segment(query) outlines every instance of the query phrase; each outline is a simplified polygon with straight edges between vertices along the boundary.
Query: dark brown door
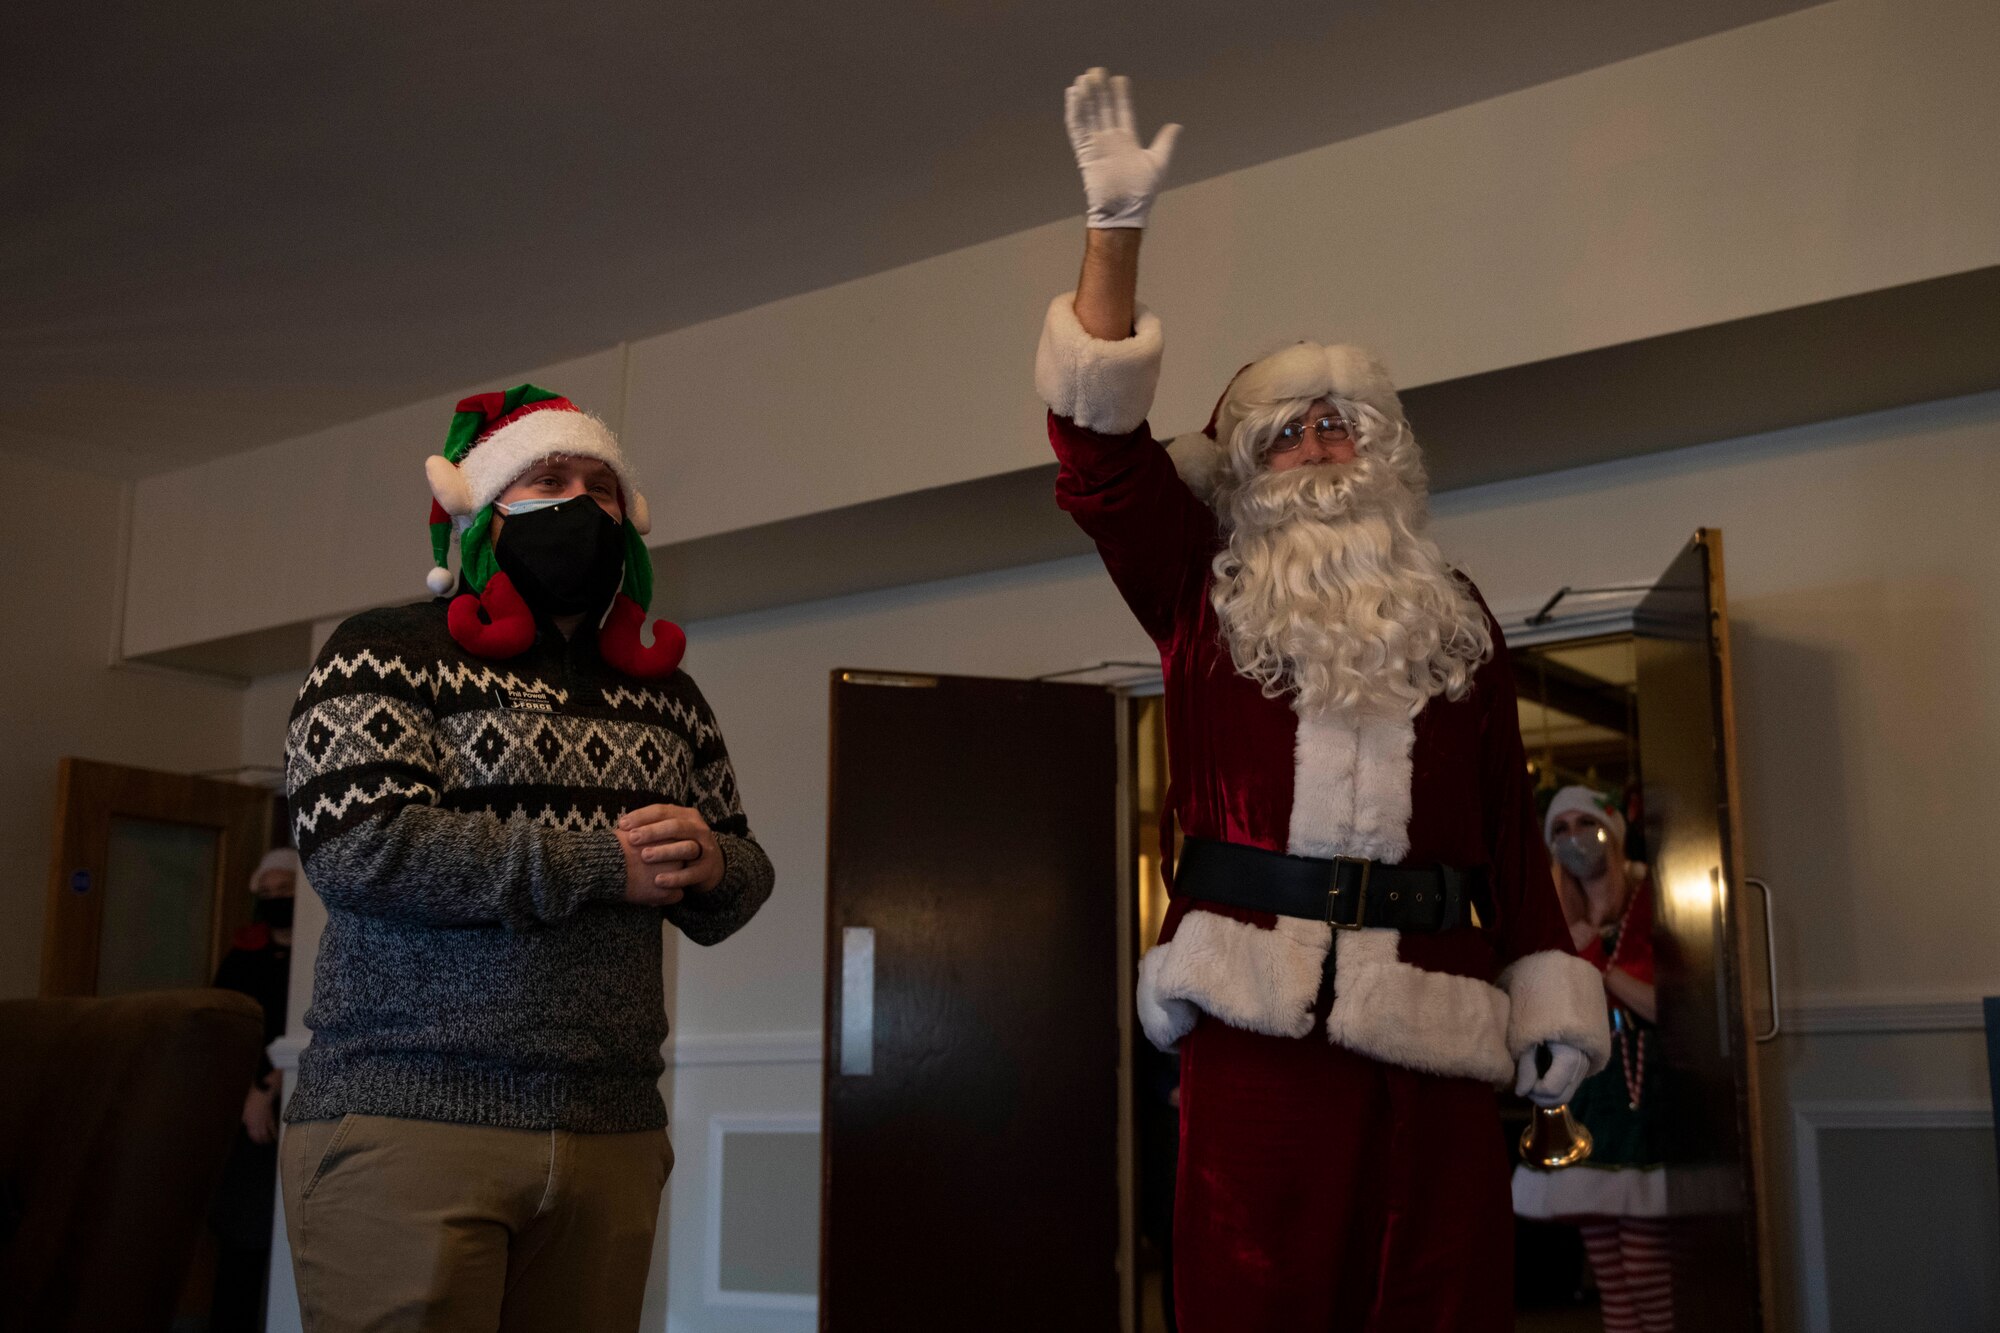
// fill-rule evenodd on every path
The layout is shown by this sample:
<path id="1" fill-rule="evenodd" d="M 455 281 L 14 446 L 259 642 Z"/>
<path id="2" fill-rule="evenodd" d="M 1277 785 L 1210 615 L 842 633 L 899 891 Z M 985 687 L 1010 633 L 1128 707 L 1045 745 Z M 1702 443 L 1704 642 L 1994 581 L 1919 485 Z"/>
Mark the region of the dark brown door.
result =
<path id="1" fill-rule="evenodd" d="M 250 875 L 267 846 L 273 798 L 268 789 L 65 757 L 59 769 L 53 858 L 45 915 L 41 987 L 43 996 L 107 995 L 154 989 L 208 986 L 231 932 L 250 918 Z"/>
<path id="2" fill-rule="evenodd" d="M 1117 1132 L 1118 1024 L 1129 980 L 1117 952 L 1118 758 L 1113 694 L 1094 686 L 840 671 L 832 683 L 820 1327 L 846 1333 L 936 1329 L 1106 1333 L 1119 1321 Z"/>
<path id="3" fill-rule="evenodd" d="M 1654 854 L 1659 1029 L 1667 1076 L 1668 1172 L 1676 1326 L 1724 1333 L 1762 1329 L 1769 1305 L 1771 1253 L 1762 1217 L 1766 1196 L 1759 1154 L 1757 1072 L 1746 988 L 1754 923 L 1743 891 L 1727 619 L 1720 532 L 1703 529 L 1675 561 L 1635 613 L 1639 739 L 1647 831 Z"/>

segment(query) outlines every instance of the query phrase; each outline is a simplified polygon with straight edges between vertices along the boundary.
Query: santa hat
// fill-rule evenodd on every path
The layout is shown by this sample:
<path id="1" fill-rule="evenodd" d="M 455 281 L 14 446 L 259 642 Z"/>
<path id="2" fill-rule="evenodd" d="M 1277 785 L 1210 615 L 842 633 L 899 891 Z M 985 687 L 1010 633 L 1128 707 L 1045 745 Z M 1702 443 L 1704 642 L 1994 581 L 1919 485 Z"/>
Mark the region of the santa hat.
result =
<path id="1" fill-rule="evenodd" d="M 1227 447 L 1237 427 L 1258 406 L 1291 400 L 1324 398 L 1354 404 L 1364 409 L 1364 430 L 1368 414 L 1379 416 L 1386 425 L 1404 430 L 1407 426 L 1400 400 L 1386 370 L 1371 352 L 1354 344 L 1321 344 L 1303 340 L 1244 367 L 1228 382 L 1205 429 L 1172 439 L 1167 448 L 1184 482 L 1204 501 L 1211 500 L 1223 470 L 1228 466 Z"/>
<path id="2" fill-rule="evenodd" d="M 265 872 L 271 870 L 287 871 L 296 877 L 302 875 L 301 861 L 297 851 L 290 847 L 278 847 L 266 851 L 253 871 L 250 880 L 250 887 L 253 894 L 259 881 Z"/>
<path id="3" fill-rule="evenodd" d="M 1626 834 L 1626 821 L 1611 798 L 1587 786 L 1573 785 L 1560 789 L 1552 799 L 1544 818 L 1544 843 L 1553 843 L 1555 821 L 1564 814 L 1579 813 L 1592 817 L 1609 831 L 1614 841 L 1614 847 L 1622 856 Z"/>
<path id="4" fill-rule="evenodd" d="M 679 628 L 657 621 L 655 645 L 646 647 L 639 636 L 652 593 L 652 566 L 643 537 L 650 530 L 649 509 L 613 433 L 602 421 L 581 411 L 569 399 L 530 383 L 500 391 L 474 395 L 458 402 L 442 453 L 426 459 L 425 470 L 433 497 L 429 529 L 434 563 L 425 583 L 442 597 L 455 583 L 447 564 L 452 529 L 459 530 L 460 570 L 457 580 L 469 591 L 454 599 L 449 612 L 450 631 L 463 648 L 482 656 L 501 658 L 518 655 L 534 641 L 533 615 L 499 568 L 491 540 L 495 500 L 524 471 L 552 455 L 591 458 L 607 464 L 620 482 L 624 510 L 625 564 L 622 585 L 599 631 L 599 646 L 606 660 L 631 675 L 665 676 L 677 666 L 686 642 Z"/>

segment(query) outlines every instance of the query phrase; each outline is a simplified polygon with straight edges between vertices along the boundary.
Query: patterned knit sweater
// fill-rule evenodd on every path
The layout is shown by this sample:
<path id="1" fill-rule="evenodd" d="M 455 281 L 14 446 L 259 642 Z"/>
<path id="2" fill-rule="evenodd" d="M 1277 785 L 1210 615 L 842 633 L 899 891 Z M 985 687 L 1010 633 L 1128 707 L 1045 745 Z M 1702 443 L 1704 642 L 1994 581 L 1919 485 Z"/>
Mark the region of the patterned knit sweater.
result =
<path id="1" fill-rule="evenodd" d="M 713 944 L 740 928 L 770 894 L 773 868 L 749 830 L 716 718 L 684 671 L 660 681 L 634 681 L 602 662 L 588 626 L 567 640 L 547 622 L 529 652 L 501 663 L 468 656 L 448 634 L 444 600 L 358 614 L 337 629 L 308 677 L 288 724 L 286 785 L 306 877 L 328 908 L 306 1021 L 313 1034 L 286 1117 L 294 1122 L 363 1113 L 508 1127 L 613 1132 L 658 1128 L 666 1122 L 657 1082 L 663 1068 L 662 910 L 624 903 L 624 855 L 611 827 L 622 812 L 660 802 L 697 808 L 717 834 L 727 869 L 718 888 L 664 909 L 664 916 L 698 944 Z"/>

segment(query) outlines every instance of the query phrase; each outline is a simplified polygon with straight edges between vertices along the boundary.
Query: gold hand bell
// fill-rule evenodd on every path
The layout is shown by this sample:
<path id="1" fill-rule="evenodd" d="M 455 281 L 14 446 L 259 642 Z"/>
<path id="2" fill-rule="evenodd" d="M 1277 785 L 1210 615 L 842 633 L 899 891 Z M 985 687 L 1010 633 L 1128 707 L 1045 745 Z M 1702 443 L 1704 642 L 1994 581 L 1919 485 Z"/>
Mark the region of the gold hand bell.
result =
<path id="1" fill-rule="evenodd" d="M 1560 1169 L 1580 1163 L 1589 1157 L 1593 1148 L 1593 1138 L 1589 1130 L 1572 1117 L 1568 1103 L 1552 1107 L 1534 1107 L 1530 1124 L 1524 1129 L 1519 1141 L 1519 1150 L 1526 1163 L 1541 1169 Z"/>

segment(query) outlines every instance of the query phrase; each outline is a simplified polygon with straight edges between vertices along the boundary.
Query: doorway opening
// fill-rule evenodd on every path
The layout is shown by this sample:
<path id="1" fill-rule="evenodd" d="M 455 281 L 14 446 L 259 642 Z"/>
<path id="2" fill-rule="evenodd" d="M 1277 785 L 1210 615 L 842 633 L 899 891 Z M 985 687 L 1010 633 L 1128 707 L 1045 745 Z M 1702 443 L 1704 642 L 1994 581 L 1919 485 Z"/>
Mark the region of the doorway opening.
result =
<path id="1" fill-rule="evenodd" d="M 1644 941 L 1629 927 L 1623 949 L 1617 943 L 1628 905 L 1647 888 L 1635 642 L 1629 632 L 1548 641 L 1512 652 L 1519 723 L 1538 816 L 1546 817 L 1560 794 L 1572 805 L 1580 789 L 1617 816 L 1600 896 L 1617 899 L 1598 904 L 1604 939 L 1622 955 L 1644 956 L 1645 992 L 1650 998 L 1652 983 L 1650 928 Z M 1606 1163 L 1594 1160 L 1553 1174 L 1517 1164 L 1515 1255 L 1516 1327 L 1528 1333 L 1593 1333 L 1604 1328 L 1607 1303 L 1614 1311 L 1630 1307 L 1638 1275 L 1617 1262 L 1620 1234 L 1650 1235 L 1664 1220 L 1582 1219 L 1565 1211 L 1562 1191 L 1611 1174 Z M 1526 1101 L 1507 1095 L 1502 1100 L 1502 1131 L 1511 1154 L 1532 1114 Z M 1628 1046 L 1643 1050 L 1658 1014 L 1649 999 L 1645 1016 L 1623 1011 Z M 1621 1163 L 1616 1175 L 1649 1176 L 1659 1190 L 1633 1190 L 1632 1195 L 1665 1197 L 1662 1163 Z M 1627 1121 L 1658 1115 L 1658 1108 L 1628 1088 Z M 1648 1298 L 1672 1300 L 1664 1267 L 1648 1276 Z M 1576 1099 L 1593 1107 L 1604 1101 L 1593 1084 Z M 1622 1137 L 1603 1151 L 1622 1158 L 1633 1155 Z M 1621 1080 L 1627 1071 L 1619 1065 L 1596 1078 Z M 1633 1200 L 1613 1200 L 1604 1206 L 1630 1206 Z M 1562 870 L 1551 863 L 1560 886 Z"/>

